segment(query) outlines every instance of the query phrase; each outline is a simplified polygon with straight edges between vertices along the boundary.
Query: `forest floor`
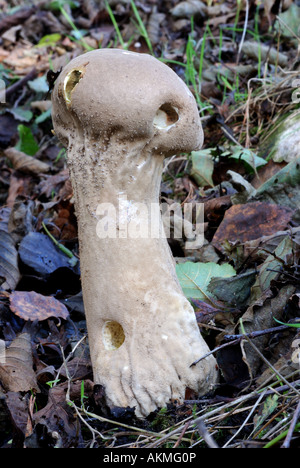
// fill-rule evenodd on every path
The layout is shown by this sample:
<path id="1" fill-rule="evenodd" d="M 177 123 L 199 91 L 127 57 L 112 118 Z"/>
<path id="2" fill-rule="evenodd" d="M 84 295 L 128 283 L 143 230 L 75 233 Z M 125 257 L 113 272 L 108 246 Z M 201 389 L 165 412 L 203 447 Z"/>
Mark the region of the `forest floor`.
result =
<path id="1" fill-rule="evenodd" d="M 300 447 L 299 313 L 300 309 L 299 265 L 300 251 L 300 159 L 299 86 L 300 2 L 269 0 L 202 0 L 179 1 L 141 0 L 94 0 L 12 1 L 0 0 L 0 277 L 0 447 L 185 448 L 228 447 L 238 448 Z M 109 47 L 151 54 L 171 67 L 185 82 L 195 96 L 204 129 L 203 150 L 171 157 L 165 165 L 160 198 L 167 204 L 203 203 L 205 244 L 199 249 L 188 249 L 187 239 L 170 239 L 169 243 L 177 263 L 177 273 L 184 292 L 194 307 L 198 325 L 218 363 L 221 378 L 212 393 L 201 398 L 189 391 L 183 404 L 172 404 L 139 421 L 130 410 L 113 415 L 105 405 L 101 390 L 93 381 L 80 279 L 77 229 L 72 190 L 66 165 L 66 152 L 52 132 L 51 107 L 51 90 L 58 71 L 74 57 L 91 50 Z"/>

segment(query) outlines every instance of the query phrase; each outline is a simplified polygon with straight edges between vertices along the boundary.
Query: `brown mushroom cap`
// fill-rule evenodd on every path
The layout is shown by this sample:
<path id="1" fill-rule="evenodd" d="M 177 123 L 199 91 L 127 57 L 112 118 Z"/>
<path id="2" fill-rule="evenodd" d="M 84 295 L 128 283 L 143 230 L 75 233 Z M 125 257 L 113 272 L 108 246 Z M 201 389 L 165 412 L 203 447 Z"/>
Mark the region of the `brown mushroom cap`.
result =
<path id="1" fill-rule="evenodd" d="M 167 156 L 180 152 L 187 152 L 202 147 L 203 137 L 197 106 L 191 92 L 181 79 L 166 65 L 149 55 L 130 52 L 117 49 L 103 49 L 89 52 L 74 59 L 67 65 L 57 80 L 53 93 L 53 116 L 55 133 L 67 147 L 70 137 L 79 132 L 84 133 L 95 141 L 104 137 L 109 139 L 112 133 L 118 133 L 120 140 L 129 140 L 144 139 L 150 150 Z"/>

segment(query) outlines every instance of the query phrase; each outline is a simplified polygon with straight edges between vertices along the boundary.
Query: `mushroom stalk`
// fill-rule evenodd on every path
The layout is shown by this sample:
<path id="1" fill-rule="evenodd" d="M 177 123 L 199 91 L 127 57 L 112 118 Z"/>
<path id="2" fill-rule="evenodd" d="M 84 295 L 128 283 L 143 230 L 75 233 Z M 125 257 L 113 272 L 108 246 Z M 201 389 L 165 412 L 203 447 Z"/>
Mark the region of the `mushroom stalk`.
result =
<path id="1" fill-rule="evenodd" d="M 208 352 L 208 348 L 199 331 L 193 308 L 183 294 L 176 276 L 174 261 L 164 234 L 159 208 L 159 194 L 164 157 L 180 150 L 187 151 L 200 146 L 202 141 L 201 125 L 193 98 L 181 80 L 166 66 L 149 56 L 113 50 L 103 50 L 88 53 L 72 61 L 60 75 L 53 93 L 53 120 L 56 134 L 68 148 L 68 161 L 74 193 L 79 236 L 82 286 L 95 384 L 104 386 L 108 407 L 135 408 L 136 415 L 141 418 L 172 401 L 183 401 L 187 387 L 202 395 L 210 391 L 217 378 L 216 363 L 211 355 L 192 368 L 192 363 Z M 107 84 L 109 66 L 114 79 L 115 90 Z M 106 90 L 98 90 L 96 78 Z M 147 89 L 154 81 L 154 89 Z M 155 81 L 160 90 L 155 90 Z"/>

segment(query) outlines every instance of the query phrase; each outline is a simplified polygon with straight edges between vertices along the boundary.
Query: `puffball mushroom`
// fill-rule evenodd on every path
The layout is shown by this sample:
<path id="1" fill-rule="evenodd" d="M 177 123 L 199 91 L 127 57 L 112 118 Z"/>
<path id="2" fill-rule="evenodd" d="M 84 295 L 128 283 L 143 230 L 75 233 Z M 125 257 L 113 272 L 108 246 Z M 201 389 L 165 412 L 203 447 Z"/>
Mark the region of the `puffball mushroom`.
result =
<path id="1" fill-rule="evenodd" d="M 183 294 L 176 275 L 174 261 L 163 231 L 159 209 L 147 235 L 139 235 L 147 224 L 149 214 L 159 202 L 160 185 L 164 158 L 178 153 L 199 149 L 203 141 L 203 134 L 195 100 L 183 81 L 167 66 L 151 56 L 114 49 L 103 49 L 86 53 L 72 60 L 59 75 L 52 94 L 54 131 L 68 151 L 68 161 L 78 224 L 82 285 L 94 378 L 94 382 L 104 387 L 107 405 L 111 407 L 134 408 L 137 417 L 146 417 L 149 413 L 171 401 L 183 401 L 187 387 L 202 395 L 212 389 L 217 377 L 216 362 L 212 355 L 202 360 L 195 366 L 190 365 L 209 351 L 197 325 L 193 308 Z"/>

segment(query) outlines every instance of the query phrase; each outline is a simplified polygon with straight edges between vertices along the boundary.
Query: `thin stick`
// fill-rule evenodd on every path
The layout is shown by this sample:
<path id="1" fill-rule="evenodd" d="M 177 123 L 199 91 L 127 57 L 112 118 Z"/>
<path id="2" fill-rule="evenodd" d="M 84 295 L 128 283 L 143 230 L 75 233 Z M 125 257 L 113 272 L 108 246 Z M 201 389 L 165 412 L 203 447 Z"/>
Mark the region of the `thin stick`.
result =
<path id="1" fill-rule="evenodd" d="M 229 345 L 234 345 L 240 342 L 243 338 L 247 337 L 250 338 L 254 338 L 270 333 L 276 333 L 283 330 L 291 329 L 291 327 L 287 325 L 283 325 L 281 326 L 275 327 L 268 329 L 251 332 L 247 334 L 228 335 L 224 335 L 224 338 L 227 342 L 220 345 L 209 352 L 202 356 L 197 360 L 193 362 L 190 366 L 191 367 L 195 365 L 202 360 L 206 358 L 210 355 L 228 346 Z"/>
<path id="2" fill-rule="evenodd" d="M 32 80 L 36 77 L 37 73 L 37 71 L 34 67 L 28 74 L 18 81 L 10 86 L 5 90 L 1 90 L 0 93 L 0 102 L 3 102 L 4 98 L 7 98 L 18 90 L 18 89 L 23 87 L 28 81 Z"/>
<path id="3" fill-rule="evenodd" d="M 249 11 L 249 4 L 248 0 L 246 0 L 246 5 L 245 20 L 244 24 L 243 31 L 239 47 L 238 52 L 236 63 L 237 65 L 239 62 L 239 60 L 246 33 L 248 23 Z"/>
<path id="4" fill-rule="evenodd" d="M 199 417 L 201 418 L 197 418 L 196 423 L 197 428 L 200 435 L 204 440 L 210 448 L 219 448 L 219 447 L 210 433 L 209 433 L 203 420 L 203 418 Z"/>
<path id="5" fill-rule="evenodd" d="M 296 426 L 296 424 L 299 418 L 300 414 L 300 402 L 299 400 L 297 407 L 293 416 L 292 421 L 285 439 L 284 442 L 281 447 L 284 448 L 289 448 L 290 446 L 291 439 Z"/>
<path id="6" fill-rule="evenodd" d="M 265 395 L 265 392 L 263 392 L 258 399 L 254 405 L 252 409 L 243 423 L 235 434 L 227 441 L 223 447 L 224 448 L 230 444 L 231 442 L 239 433 L 247 423 L 250 418 L 254 412 L 256 408 Z"/>
<path id="7" fill-rule="evenodd" d="M 285 384 L 299 395 L 300 395 L 300 392 L 287 381 L 277 370 L 265 357 L 260 351 L 254 344 L 249 337 L 245 334 L 244 336 L 245 338 L 251 346 L 257 353 L 261 358 L 267 365 L 269 367 L 273 370 L 273 371 Z"/>
<path id="8" fill-rule="evenodd" d="M 176 442 L 173 447 L 173 449 L 178 447 L 178 446 L 182 439 L 185 433 L 189 427 L 191 423 L 191 421 L 188 421 L 184 426 L 182 431 Z"/>

